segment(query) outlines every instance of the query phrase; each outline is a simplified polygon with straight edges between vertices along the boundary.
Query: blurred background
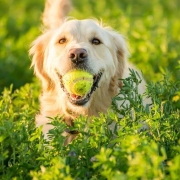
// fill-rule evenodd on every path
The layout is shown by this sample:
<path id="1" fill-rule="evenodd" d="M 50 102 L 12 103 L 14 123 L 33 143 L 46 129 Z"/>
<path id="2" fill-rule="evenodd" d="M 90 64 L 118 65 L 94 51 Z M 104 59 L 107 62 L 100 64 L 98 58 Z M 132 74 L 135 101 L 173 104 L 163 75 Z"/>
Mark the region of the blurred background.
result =
<path id="1" fill-rule="evenodd" d="M 93 0 L 72 0 L 73 4 L 73 8 L 70 15 L 78 19 L 93 18 L 102 19 L 104 23 L 114 28 L 127 38 L 128 46 L 131 55 L 129 60 L 141 69 L 147 82 L 158 81 L 162 79 L 164 73 L 168 72 L 172 73 L 172 79 L 176 81 L 180 79 L 180 0 L 153 0 L 149 1 L 139 0 L 105 0 L 101 1 Z M 31 60 L 28 54 L 31 42 L 39 35 L 41 34 L 41 16 L 44 6 L 44 0 L 7 0 L 1 0 L 0 11 L 0 93 L 5 87 L 9 87 L 12 83 L 15 90 L 17 88 L 29 82 L 34 82 L 33 70 L 30 68 Z"/>

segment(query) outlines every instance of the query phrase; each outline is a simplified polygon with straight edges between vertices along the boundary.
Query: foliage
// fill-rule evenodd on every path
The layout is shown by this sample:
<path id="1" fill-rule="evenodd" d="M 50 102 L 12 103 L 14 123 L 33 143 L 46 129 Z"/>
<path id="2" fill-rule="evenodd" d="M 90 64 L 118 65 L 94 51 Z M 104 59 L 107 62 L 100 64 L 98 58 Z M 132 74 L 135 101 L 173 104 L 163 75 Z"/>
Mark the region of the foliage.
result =
<path id="1" fill-rule="evenodd" d="M 0 102 L 0 178 L 3 179 L 64 179 L 68 180 L 75 179 L 123 179 L 179 179 L 180 166 L 179 162 L 180 158 L 180 117 L 179 106 L 180 100 L 174 102 L 174 97 L 176 97 L 179 89 L 180 82 L 175 83 L 169 79 L 169 77 L 165 75 L 162 81 L 148 85 L 146 95 L 138 95 L 138 85 L 141 81 L 138 77 L 137 73 L 131 70 L 131 76 L 123 81 L 125 85 L 120 92 L 119 96 L 114 98 L 112 108 L 108 114 L 100 114 L 100 117 L 95 117 L 90 120 L 84 117 L 76 118 L 74 127 L 69 127 L 58 117 L 54 118 L 52 122 L 54 129 L 49 132 L 49 141 L 45 140 L 42 135 L 41 128 L 36 128 L 34 124 L 34 117 L 37 110 L 37 93 L 36 86 L 29 84 L 11 94 L 12 87 L 4 90 Z M 78 137 L 68 145 L 64 146 L 65 137 L 61 135 L 65 129 L 74 130 L 79 130 Z M 144 96 L 150 96 L 153 102 L 144 108 L 143 104 L 143 100 Z M 119 100 L 123 101 L 120 108 L 116 105 Z M 125 104 L 124 101 L 129 102 Z"/>
<path id="2" fill-rule="evenodd" d="M 0 29 L 1 27 L 0 36 L 0 73 L 0 92 L 7 86 L 9 87 L 11 83 L 15 89 L 23 85 L 28 82 L 32 82 L 33 73 L 30 69 L 30 61 L 28 55 L 28 51 L 31 43 L 39 33 L 39 25 L 40 27 L 39 21 L 42 11 L 43 1 L 30 1 L 32 0 L 25 1 L 19 0 L 21 1 L 15 1 L 11 0 L 9 1 L 1 0 L 0 21 Z"/>

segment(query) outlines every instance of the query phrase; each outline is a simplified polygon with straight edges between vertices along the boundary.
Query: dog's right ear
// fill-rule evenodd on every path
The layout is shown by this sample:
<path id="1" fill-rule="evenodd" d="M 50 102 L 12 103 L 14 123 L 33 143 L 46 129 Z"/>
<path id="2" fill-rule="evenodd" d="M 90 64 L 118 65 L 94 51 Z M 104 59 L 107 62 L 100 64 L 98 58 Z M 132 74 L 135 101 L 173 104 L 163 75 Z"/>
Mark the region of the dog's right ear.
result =
<path id="1" fill-rule="evenodd" d="M 50 90 L 54 88 L 54 84 L 51 79 L 46 72 L 44 66 L 44 60 L 46 57 L 47 52 L 48 54 L 48 47 L 49 41 L 51 37 L 52 32 L 47 32 L 37 38 L 32 44 L 31 48 L 29 52 L 29 53 L 32 57 L 32 60 L 31 67 L 35 68 L 34 69 L 35 75 L 40 79 L 42 83 L 43 89 L 48 90 Z"/>

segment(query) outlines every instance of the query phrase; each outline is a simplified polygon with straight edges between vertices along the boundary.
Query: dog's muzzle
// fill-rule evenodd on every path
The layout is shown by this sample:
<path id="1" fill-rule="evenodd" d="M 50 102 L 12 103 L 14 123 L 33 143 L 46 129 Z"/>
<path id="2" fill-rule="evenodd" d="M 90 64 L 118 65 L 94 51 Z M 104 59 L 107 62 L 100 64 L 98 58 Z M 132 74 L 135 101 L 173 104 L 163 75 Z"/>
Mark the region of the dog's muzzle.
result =
<path id="1" fill-rule="evenodd" d="M 60 80 L 60 83 L 61 87 L 66 94 L 68 98 L 69 101 L 73 104 L 79 106 L 85 105 L 89 100 L 91 97 L 91 96 L 93 93 L 98 87 L 99 82 L 103 73 L 103 71 L 100 71 L 99 73 L 93 76 L 93 84 L 90 90 L 87 94 L 83 96 L 79 96 L 74 94 L 70 94 L 66 89 L 64 86 L 62 79 L 62 76 L 57 72 L 56 72 Z"/>

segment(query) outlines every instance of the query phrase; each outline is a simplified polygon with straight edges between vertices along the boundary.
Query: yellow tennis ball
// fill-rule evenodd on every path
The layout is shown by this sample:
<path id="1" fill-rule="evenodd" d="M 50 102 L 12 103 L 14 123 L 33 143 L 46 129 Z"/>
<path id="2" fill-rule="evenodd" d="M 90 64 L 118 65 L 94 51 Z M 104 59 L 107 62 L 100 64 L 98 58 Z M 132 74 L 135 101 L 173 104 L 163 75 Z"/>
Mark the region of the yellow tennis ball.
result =
<path id="1" fill-rule="evenodd" d="M 80 70 L 72 70 L 65 74 L 62 79 L 63 81 L 64 86 L 66 89 L 70 94 L 74 94 L 79 96 L 83 96 L 89 92 L 90 91 L 93 84 L 93 75 L 86 71 Z"/>

